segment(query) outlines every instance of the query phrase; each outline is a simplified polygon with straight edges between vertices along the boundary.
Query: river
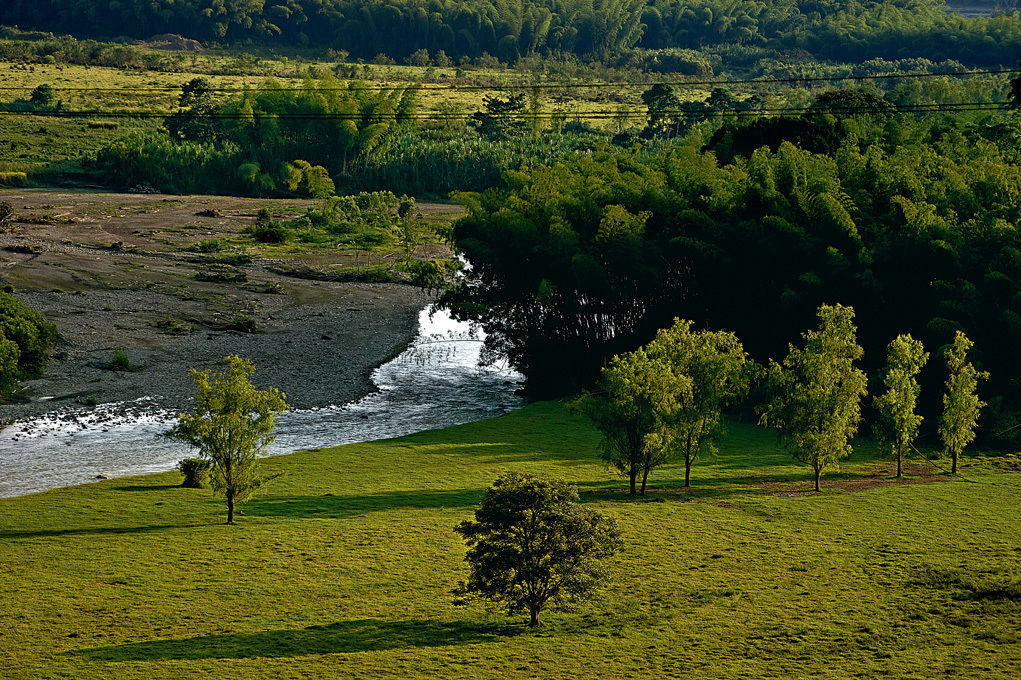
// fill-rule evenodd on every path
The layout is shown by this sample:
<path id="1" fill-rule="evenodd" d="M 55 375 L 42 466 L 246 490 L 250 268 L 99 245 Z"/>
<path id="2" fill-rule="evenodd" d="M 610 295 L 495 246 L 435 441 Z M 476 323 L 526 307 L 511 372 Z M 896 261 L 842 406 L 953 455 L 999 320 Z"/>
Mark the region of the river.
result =
<path id="1" fill-rule="evenodd" d="M 481 335 L 471 333 L 468 325 L 452 320 L 447 313 L 426 308 L 420 313 L 418 336 L 401 355 L 374 370 L 372 378 L 378 390 L 355 402 L 322 408 L 287 412 L 278 417 L 275 440 L 267 455 L 278 455 L 300 450 L 394 437 L 492 417 L 521 406 L 524 401 L 515 394 L 522 376 L 504 366 L 478 367 Z M 16 496 L 95 480 L 171 470 L 181 458 L 195 455 L 194 449 L 158 437 L 173 424 L 176 414 L 162 406 L 157 395 L 128 403 L 101 404 L 91 409 L 59 409 L 39 418 L 18 421 L 0 432 L 0 497 Z"/>

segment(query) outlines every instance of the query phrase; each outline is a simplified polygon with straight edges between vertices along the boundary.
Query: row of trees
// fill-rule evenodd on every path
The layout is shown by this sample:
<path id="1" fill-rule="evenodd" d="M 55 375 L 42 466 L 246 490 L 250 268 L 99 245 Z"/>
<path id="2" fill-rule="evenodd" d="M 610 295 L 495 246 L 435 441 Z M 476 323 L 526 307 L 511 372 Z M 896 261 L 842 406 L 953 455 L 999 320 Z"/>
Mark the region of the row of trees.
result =
<path id="1" fill-rule="evenodd" d="M 383 51 L 401 60 L 425 51 L 457 58 L 489 54 L 509 63 L 532 53 L 569 53 L 601 60 L 618 57 L 630 48 L 700 48 L 719 45 L 764 46 L 779 50 L 804 49 L 820 58 L 859 61 L 877 56 L 889 58 L 909 57 L 954 58 L 968 64 L 1001 64 L 1021 48 L 1021 19 L 1016 13 L 969 19 L 946 13 L 943 0 L 896 0 L 892 2 L 795 0 L 765 3 L 754 0 L 496 0 L 414 0 L 409 2 L 338 0 L 180 0 L 174 3 L 110 0 L 9 0 L 0 7 L 0 23 L 94 35 L 147 37 L 168 31 L 199 39 L 231 42 L 251 40 L 331 47 L 367 59 Z"/>
<path id="2" fill-rule="evenodd" d="M 729 331 L 693 331 L 691 321 L 677 320 L 642 348 L 616 356 L 602 372 L 594 390 L 584 392 L 571 406 L 588 416 L 603 435 L 603 459 L 629 479 L 629 492 L 645 494 L 649 472 L 679 456 L 685 464 L 685 487 L 690 486 L 691 467 L 703 455 L 713 453 L 722 431 L 722 411 L 746 398 L 750 384 L 760 378 L 767 399 L 758 408 L 762 424 L 776 427 L 791 457 L 813 468 L 816 491 L 823 471 L 851 453 L 851 442 L 862 420 L 862 400 L 867 394 L 867 377 L 858 365 L 865 351 L 858 343 L 853 309 L 838 304 L 820 306 L 818 328 L 802 333 L 803 346 L 791 346 L 782 363 L 771 360 L 766 370 L 751 362 L 737 337 Z M 883 380 L 885 391 L 874 399 L 877 416 L 875 431 L 881 441 L 886 441 L 897 464 L 897 477 L 902 476 L 902 461 L 916 439 L 923 417 L 916 412 L 920 388 L 917 377 L 928 357 L 921 342 L 904 333 L 888 344 Z M 968 361 L 967 354 L 974 344 L 960 331 L 945 352 L 948 372 L 939 427 L 944 451 L 952 460 L 952 472 L 956 473 L 958 456 L 974 438 L 982 403 L 976 392 L 978 381 L 989 377 Z"/>

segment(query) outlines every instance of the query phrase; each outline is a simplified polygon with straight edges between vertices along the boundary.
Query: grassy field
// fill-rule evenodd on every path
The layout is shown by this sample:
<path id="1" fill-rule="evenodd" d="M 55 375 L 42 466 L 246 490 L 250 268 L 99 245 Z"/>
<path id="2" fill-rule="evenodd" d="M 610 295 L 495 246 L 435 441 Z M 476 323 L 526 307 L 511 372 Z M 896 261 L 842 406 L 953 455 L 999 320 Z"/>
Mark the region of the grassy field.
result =
<path id="1" fill-rule="evenodd" d="M 294 61 L 267 58 L 237 66 L 235 57 L 210 53 L 200 55 L 188 54 L 181 63 L 182 73 L 68 64 L 30 64 L 0 61 L 0 80 L 6 89 L 0 92 L 0 103 L 28 98 L 34 87 L 50 84 L 66 110 L 141 112 L 175 110 L 181 86 L 196 77 L 206 77 L 215 87 L 230 88 L 254 87 L 273 76 L 288 87 L 297 87 L 310 68 L 320 73 L 340 68 L 345 76 L 354 67 L 357 78 L 377 86 L 399 86 L 421 81 L 420 112 L 427 116 L 443 104 L 454 104 L 466 115 L 481 109 L 484 96 L 502 92 L 479 89 L 450 89 L 455 85 L 498 87 L 530 81 L 531 76 L 511 70 L 473 69 L 465 71 L 449 68 L 365 64 L 350 65 L 332 61 Z M 37 172 L 48 164 L 87 156 L 120 137 L 134 133 L 151 133 L 159 127 L 161 120 L 129 117 L 82 119 L 59 118 L 0 112 L 0 171 Z M 630 109 L 641 108 L 641 87 L 610 91 L 605 88 L 560 89 L 547 92 L 544 104 L 546 111 L 564 111 L 573 119 L 588 112 L 614 111 L 622 103 Z M 594 121 L 598 126 L 609 126 L 611 121 L 603 119 Z M 630 125 L 638 125 L 644 121 L 632 120 Z M 708 96 L 708 92 L 698 92 L 696 96 Z M 66 172 L 68 168 L 57 168 L 53 171 Z"/>
<path id="2" fill-rule="evenodd" d="M 790 464 L 768 431 L 735 424 L 718 459 L 695 467 L 693 491 L 679 489 L 684 470 L 671 466 L 654 474 L 654 490 L 644 503 L 623 496 L 621 483 L 595 460 L 596 433 L 556 403 L 542 403 L 494 420 L 397 439 L 300 453 L 266 460 L 266 469 L 286 474 L 252 502 L 237 527 L 223 526 L 224 507 L 205 490 L 177 489 L 178 473 L 111 480 L 0 502 L 0 674 L 5 678 L 108 678 L 565 677 L 908 677 L 1015 678 L 1021 673 L 1021 541 L 1017 529 L 1021 476 L 974 465 L 964 468 L 969 481 L 924 476 L 909 484 L 889 485 L 890 464 L 858 453 L 820 494 L 809 493 L 807 470 Z M 548 615 L 542 628 L 530 632 L 520 617 L 452 606 L 450 590 L 464 573 L 462 547 L 451 528 L 471 513 L 485 486 L 506 469 L 550 473 L 579 483 L 584 501 L 619 520 L 627 547 L 613 562 L 615 579 L 601 599 L 574 613 Z"/>

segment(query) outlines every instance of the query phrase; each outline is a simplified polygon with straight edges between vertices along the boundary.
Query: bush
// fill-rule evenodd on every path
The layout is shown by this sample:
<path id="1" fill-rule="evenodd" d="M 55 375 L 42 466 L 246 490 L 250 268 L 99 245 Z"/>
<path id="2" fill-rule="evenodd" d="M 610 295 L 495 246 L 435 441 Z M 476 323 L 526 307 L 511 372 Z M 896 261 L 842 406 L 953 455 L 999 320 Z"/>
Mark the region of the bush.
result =
<path id="1" fill-rule="evenodd" d="M 257 241 L 261 243 L 279 244 L 287 241 L 289 236 L 287 228 L 277 222 L 271 221 L 266 222 L 258 222 L 245 230 L 245 232 Z"/>
<path id="2" fill-rule="evenodd" d="M 0 172 L 0 186 L 24 187 L 28 185 L 27 173 L 23 172 Z"/>
<path id="3" fill-rule="evenodd" d="M 192 457 L 179 461 L 177 468 L 184 476 L 184 480 L 180 487 L 189 488 L 203 488 L 208 478 L 211 465 L 210 461 L 203 458 Z"/>
<path id="4" fill-rule="evenodd" d="M 112 359 L 109 363 L 109 369 L 120 371 L 130 371 L 134 369 L 124 347 L 119 347 L 115 349 Z"/>

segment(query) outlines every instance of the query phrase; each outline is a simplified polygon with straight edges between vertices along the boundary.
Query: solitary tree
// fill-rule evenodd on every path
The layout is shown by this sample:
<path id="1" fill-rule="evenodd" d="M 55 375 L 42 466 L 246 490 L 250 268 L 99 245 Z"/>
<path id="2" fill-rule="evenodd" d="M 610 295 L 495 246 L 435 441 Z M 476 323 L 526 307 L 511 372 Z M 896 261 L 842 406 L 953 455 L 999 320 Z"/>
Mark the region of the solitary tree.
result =
<path id="1" fill-rule="evenodd" d="M 722 431 L 721 411 L 726 405 L 745 394 L 749 385 L 748 358 L 738 338 L 732 333 L 724 331 L 691 331 L 692 321 L 677 319 L 672 327 L 660 331 L 648 348 L 649 352 L 670 364 L 672 374 L 679 378 L 675 383 L 677 407 L 672 413 L 664 416 L 675 448 L 683 453 L 685 464 L 685 487 L 690 487 L 690 469 L 701 454 L 715 451 L 715 443 Z"/>
<path id="2" fill-rule="evenodd" d="M 193 445 L 211 463 L 210 480 L 213 491 L 224 495 L 228 508 L 227 524 L 233 524 L 235 505 L 243 503 L 270 478 L 259 477 L 257 459 L 275 438 L 272 434 L 276 415 L 288 408 L 282 393 L 278 389 L 256 390 L 248 377 L 255 371 L 255 363 L 235 355 L 225 357 L 228 367 L 227 372 L 214 374 L 209 371 L 190 371 L 197 388 L 194 413 L 179 414 L 179 422 L 165 436 Z"/>
<path id="3" fill-rule="evenodd" d="M 929 358 L 921 343 L 908 334 L 897 336 L 888 346 L 886 372 L 883 380 L 887 391 L 875 399 L 875 405 L 879 415 L 879 422 L 876 429 L 880 439 L 890 442 L 892 451 L 897 460 L 897 477 L 902 477 L 902 458 L 916 437 L 923 417 L 914 412 L 920 391 L 917 376 Z"/>
<path id="4" fill-rule="evenodd" d="M 789 353 L 782 363 L 770 362 L 770 382 L 775 394 L 762 413 L 762 423 L 777 427 L 786 448 L 795 459 L 811 466 L 814 472 L 815 490 L 819 491 L 819 479 L 824 469 L 850 454 L 851 448 L 849 441 L 855 434 L 861 419 L 860 402 L 866 391 L 866 375 L 853 364 L 863 356 L 863 349 L 857 344 L 853 308 L 837 304 L 833 306 L 823 304 L 818 311 L 819 329 L 803 333 L 805 349 L 789 346 Z"/>
<path id="5" fill-rule="evenodd" d="M 454 527 L 469 547 L 466 557 L 470 570 L 469 579 L 455 587 L 456 603 L 465 604 L 476 597 L 505 605 L 509 614 L 528 611 L 531 626 L 540 626 L 540 613 L 546 609 L 569 610 L 592 595 L 609 577 L 609 571 L 601 562 L 620 548 L 620 534 L 614 521 L 579 505 L 576 487 L 565 482 L 527 474 L 510 472 L 503 475 L 486 491 L 473 521 L 467 520 Z"/>
<path id="6" fill-rule="evenodd" d="M 956 474 L 959 455 L 975 436 L 975 430 L 980 411 L 987 404 L 980 400 L 976 393 L 978 380 L 990 377 L 987 372 L 977 370 L 972 363 L 967 361 L 967 353 L 974 344 L 962 331 L 957 331 L 954 342 L 945 350 L 949 374 L 946 383 L 947 390 L 943 397 L 943 410 L 939 430 L 945 449 L 952 457 L 952 472 Z"/>
<path id="7" fill-rule="evenodd" d="M 671 365 L 661 353 L 651 353 L 643 347 L 632 352 L 615 356 L 603 371 L 593 393 L 584 393 L 571 405 L 574 409 L 587 415 L 602 434 L 602 458 L 629 479 L 629 493 L 634 496 L 637 491 L 637 478 L 641 475 L 641 495 L 645 494 L 647 479 L 650 471 L 668 460 L 674 431 L 667 424 L 679 408 L 682 393 L 691 391 L 690 379 L 675 374 Z"/>

